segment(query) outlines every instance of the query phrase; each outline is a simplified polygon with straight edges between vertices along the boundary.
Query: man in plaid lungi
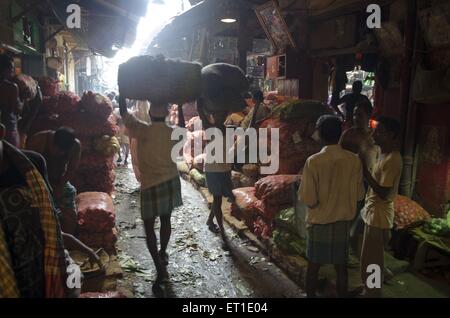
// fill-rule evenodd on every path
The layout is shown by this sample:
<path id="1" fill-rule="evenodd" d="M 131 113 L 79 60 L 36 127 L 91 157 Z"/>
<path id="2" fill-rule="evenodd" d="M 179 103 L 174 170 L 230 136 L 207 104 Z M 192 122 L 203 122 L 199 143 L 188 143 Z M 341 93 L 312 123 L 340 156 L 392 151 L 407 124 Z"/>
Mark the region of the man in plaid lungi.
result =
<path id="1" fill-rule="evenodd" d="M 337 275 L 337 293 L 339 297 L 346 297 L 348 286 L 347 268 L 348 256 L 350 223 L 356 214 L 357 202 L 364 199 L 364 189 L 361 163 L 358 156 L 342 148 L 338 143 L 342 130 L 342 121 L 336 116 L 325 115 L 319 118 L 316 127 L 316 133 L 325 147 L 318 153 L 308 158 L 303 170 L 302 179 L 299 191 L 299 199 L 308 207 L 306 215 L 307 231 L 307 253 L 308 265 L 306 283 L 306 292 L 308 297 L 315 297 L 318 275 L 321 265 L 328 264 L 334 264 Z"/>
<path id="2" fill-rule="evenodd" d="M 182 205 L 181 192 L 181 186 L 177 168 L 171 157 L 171 151 L 176 142 L 171 140 L 172 129 L 166 125 L 166 118 L 168 114 L 168 105 L 163 103 L 152 103 L 149 113 L 151 120 L 151 124 L 139 120 L 132 115 L 128 113 L 125 99 L 120 97 L 119 104 L 122 118 L 131 138 L 136 138 L 138 145 L 137 155 L 141 186 L 141 213 L 147 237 L 147 245 L 155 265 L 157 273 L 157 279 L 154 286 L 159 288 L 159 284 L 168 279 L 167 267 L 168 263 L 168 255 L 166 251 L 171 234 L 171 214 L 173 209 Z M 154 229 L 155 219 L 160 216 L 161 226 L 160 231 L 161 247 L 158 252 L 156 233 Z"/>

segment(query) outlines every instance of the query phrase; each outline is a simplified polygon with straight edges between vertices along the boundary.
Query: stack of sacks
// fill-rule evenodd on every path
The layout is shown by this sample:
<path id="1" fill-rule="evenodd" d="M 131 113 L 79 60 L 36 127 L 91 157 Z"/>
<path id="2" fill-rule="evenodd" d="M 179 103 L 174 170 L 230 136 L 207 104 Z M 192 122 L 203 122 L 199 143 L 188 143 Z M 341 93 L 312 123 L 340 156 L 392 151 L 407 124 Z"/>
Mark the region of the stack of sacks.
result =
<path id="1" fill-rule="evenodd" d="M 106 166 L 106 168 L 111 169 L 115 168 L 114 162 L 114 158 L 112 157 L 105 157 L 99 156 L 93 152 L 91 152 L 87 151 L 86 154 L 81 157 L 79 165 L 81 167 L 86 166 L 99 167 Z"/>
<path id="2" fill-rule="evenodd" d="M 308 157 L 320 151 L 322 146 L 311 138 L 311 136 L 314 132 L 316 122 L 302 119 L 295 120 L 294 122 L 287 122 L 271 118 L 265 120 L 261 123 L 260 128 L 279 128 L 279 148 L 277 153 L 275 149 L 273 149 L 273 156 L 278 157 L 279 159 L 279 168 L 277 172 L 279 174 L 295 174 L 301 171 Z M 271 142 L 271 130 L 268 131 L 267 138 L 268 152 L 272 154 Z M 260 141 L 263 136 L 259 135 Z"/>
<path id="3" fill-rule="evenodd" d="M 100 94 L 94 93 L 92 91 L 88 91 L 83 94 L 80 107 L 93 117 L 101 120 L 105 122 L 112 113 L 113 109 L 110 99 Z"/>
<path id="4" fill-rule="evenodd" d="M 110 194 L 114 191 L 115 171 L 114 156 L 119 148 L 119 144 L 116 137 L 105 136 L 98 138 L 84 138 L 80 139 L 82 146 L 82 153 L 79 166 L 76 173 L 71 181 L 77 189 L 79 193 L 84 192 L 95 191 L 104 192 Z"/>
<path id="5" fill-rule="evenodd" d="M 281 210 L 293 206 L 292 185 L 296 183 L 299 179 L 299 176 L 295 175 L 275 175 L 263 178 L 255 183 L 255 200 L 253 202 L 252 207 L 258 214 L 256 218 L 254 218 L 251 228 L 256 236 L 268 239 L 272 234 L 272 223 L 274 216 Z"/>
<path id="6" fill-rule="evenodd" d="M 429 220 L 431 218 L 430 214 L 417 203 L 409 198 L 401 195 L 397 195 L 394 200 L 394 207 L 395 211 L 394 220 L 394 225 L 396 229 L 402 229 L 407 227 L 417 222 L 425 220 Z"/>
<path id="7" fill-rule="evenodd" d="M 304 256 L 305 250 L 305 240 L 299 237 L 298 233 L 294 207 L 290 207 L 290 208 L 280 211 L 275 217 L 273 222 L 275 229 L 272 236 L 275 244 L 280 248 L 286 252 L 292 254 L 296 254 Z"/>
<path id="8" fill-rule="evenodd" d="M 311 137 L 314 132 L 317 119 L 328 112 L 327 108 L 321 103 L 316 101 L 303 101 L 293 100 L 273 107 L 271 116 L 260 124 L 258 128 L 279 128 L 279 148 L 277 153 L 275 149 L 271 150 L 270 139 L 270 129 L 267 137 L 267 141 L 269 152 L 273 151 L 275 156 L 279 157 L 279 167 L 278 174 L 297 174 L 302 170 L 307 158 L 312 155 L 320 151 L 321 145 L 313 140 Z M 260 135 L 260 141 L 264 137 Z"/>
<path id="9" fill-rule="evenodd" d="M 64 126 L 68 126 L 75 130 L 75 132 L 78 138 L 92 138 L 101 137 L 105 135 L 112 136 L 116 136 L 120 129 L 114 122 L 113 118 L 111 116 L 106 120 L 102 121 L 97 118 L 93 117 L 85 112 L 74 112 L 76 113 L 65 114 L 61 116 L 61 120 Z"/>
<path id="10" fill-rule="evenodd" d="M 117 231 L 115 228 L 115 212 L 113 202 L 111 198 L 108 194 L 100 192 L 86 192 L 78 195 L 76 199 L 78 224 L 78 238 L 89 247 L 94 248 L 103 248 L 109 252 L 115 252 L 115 244 L 117 241 Z"/>
<path id="11" fill-rule="evenodd" d="M 47 130 L 54 130 L 66 124 L 62 120 L 63 116 L 70 117 L 79 109 L 80 98 L 75 93 L 67 91 L 61 92 L 57 92 L 56 88 L 48 87 L 43 92 L 43 101 L 36 118 L 33 122 L 29 133 L 34 134 L 40 131 Z M 44 94 L 48 93 L 55 94 L 50 96 Z"/>
<path id="12" fill-rule="evenodd" d="M 113 161 L 115 155 L 120 151 L 120 145 L 116 137 L 119 131 L 112 114 L 112 105 L 109 99 L 101 95 L 89 91 L 84 94 L 79 104 L 79 108 L 77 112 L 60 116 L 64 125 L 73 128 L 78 138 L 91 146 L 88 148 L 83 146 L 81 162 L 76 175 L 73 181 L 79 192 L 92 191 L 98 191 L 111 194 L 114 190 L 115 173 Z"/>
<path id="13" fill-rule="evenodd" d="M 57 96 L 57 106 L 56 111 L 60 116 L 73 113 L 79 110 L 79 107 L 80 99 L 75 93 L 67 91 L 62 91 L 64 92 L 60 92 Z"/>
<path id="14" fill-rule="evenodd" d="M 116 137 L 119 129 L 112 114 L 112 105 L 109 99 L 99 94 L 88 92 L 84 93 L 81 99 L 75 94 L 67 91 L 58 93 L 49 80 L 43 81 L 49 86 L 45 91 L 56 95 L 50 96 L 45 96 L 40 113 L 31 127 L 32 134 L 45 130 L 55 130 L 62 126 L 71 127 L 75 132 L 76 137 L 80 140 L 82 148 L 81 163 L 76 174 L 71 181 L 77 189 L 78 193 L 90 191 L 99 191 L 111 194 L 114 190 L 115 175 L 113 159 L 121 147 Z"/>
<path id="15" fill-rule="evenodd" d="M 85 166 L 81 166 L 77 169 L 77 173 L 71 181 L 76 188 L 78 192 L 101 191 L 110 194 L 114 191 L 114 183 L 116 175 L 115 170 L 111 168 L 106 165 L 100 166 L 94 166 L 91 164 Z"/>

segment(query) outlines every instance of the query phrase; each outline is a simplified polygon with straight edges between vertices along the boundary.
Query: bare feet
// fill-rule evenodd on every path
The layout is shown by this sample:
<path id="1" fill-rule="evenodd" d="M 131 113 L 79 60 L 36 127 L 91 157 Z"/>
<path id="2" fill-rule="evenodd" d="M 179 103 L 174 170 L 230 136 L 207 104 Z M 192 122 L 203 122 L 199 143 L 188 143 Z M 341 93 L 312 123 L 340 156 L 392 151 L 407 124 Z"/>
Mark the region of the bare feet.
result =
<path id="1" fill-rule="evenodd" d="M 218 226 L 211 221 L 212 222 L 207 222 L 208 229 L 212 232 L 216 234 L 220 233 L 220 230 Z"/>
<path id="2" fill-rule="evenodd" d="M 169 275 L 166 268 L 164 266 L 163 268 L 159 270 L 157 274 L 157 278 L 155 282 L 155 284 L 161 284 L 167 282 L 169 279 Z"/>
<path id="3" fill-rule="evenodd" d="M 167 266 L 169 262 L 168 259 L 169 258 L 168 254 L 164 251 L 159 251 L 159 254 L 162 265 Z"/>

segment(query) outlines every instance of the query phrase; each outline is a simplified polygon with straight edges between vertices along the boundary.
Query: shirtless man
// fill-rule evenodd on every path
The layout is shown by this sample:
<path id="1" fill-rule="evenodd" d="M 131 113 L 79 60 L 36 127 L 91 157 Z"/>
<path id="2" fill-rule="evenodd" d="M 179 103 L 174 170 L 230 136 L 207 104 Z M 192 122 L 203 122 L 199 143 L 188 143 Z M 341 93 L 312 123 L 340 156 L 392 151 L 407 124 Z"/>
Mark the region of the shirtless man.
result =
<path id="1" fill-rule="evenodd" d="M 345 131 L 344 132 L 341 137 L 340 144 L 343 148 L 361 156 L 369 169 L 371 171 L 379 155 L 379 147 L 375 145 L 372 135 L 372 131 L 369 126 L 369 122 L 372 112 L 372 107 L 370 102 L 363 102 L 355 105 L 353 116 L 353 126 Z M 364 201 L 358 202 L 358 212 L 353 222 L 350 233 L 350 244 L 356 255 L 360 255 L 360 251 L 362 242 L 362 237 L 364 229 L 364 224 L 361 217 L 360 212 L 364 205 Z M 367 192 L 368 185 L 365 183 L 365 188 Z"/>
<path id="2" fill-rule="evenodd" d="M 372 131 L 369 126 L 369 122 L 372 112 L 372 107 L 370 102 L 363 102 L 356 105 L 354 109 L 353 120 L 353 126 L 344 132 L 340 141 L 341 146 L 345 149 L 353 152 L 356 154 L 361 154 L 370 170 L 372 169 L 377 160 L 379 152 L 379 147 L 375 145 L 372 135 Z"/>
<path id="3" fill-rule="evenodd" d="M 373 172 L 374 167 L 380 156 L 381 151 L 379 146 L 375 145 L 372 129 L 369 126 L 369 122 L 372 112 L 372 107 L 370 103 L 366 102 L 363 102 L 355 105 L 353 120 L 354 126 L 344 132 L 340 141 L 341 146 L 345 149 L 360 155 L 361 158 L 365 163 L 368 168 L 369 172 Z M 358 212 L 350 231 L 351 245 L 357 256 L 360 255 L 364 225 L 360 212 L 363 207 L 365 202 L 360 202 L 358 205 Z M 389 280 L 393 275 L 391 271 L 387 268 L 385 268 L 385 281 Z M 368 188 L 367 181 L 365 184 L 366 192 Z"/>
<path id="4" fill-rule="evenodd" d="M 76 189 L 69 182 L 76 170 L 79 164 L 81 153 L 81 146 L 80 141 L 76 139 L 72 129 L 66 127 L 62 127 L 54 131 L 42 131 L 29 138 L 27 142 L 27 149 L 35 151 L 43 155 L 47 162 L 48 172 L 50 184 L 52 188 L 56 206 L 61 211 L 61 225 L 63 232 L 70 234 L 74 234 L 76 230 L 77 222 L 75 201 Z"/>
<path id="5" fill-rule="evenodd" d="M 0 121 L 4 126 L 6 130 L 5 137 L 4 139 L 11 144 L 18 147 L 20 142 L 18 130 L 18 119 L 23 107 L 23 103 L 21 99 L 18 86 L 10 80 L 14 77 L 14 63 L 12 58 L 5 54 L 0 54 L 0 112 L 1 114 Z"/>

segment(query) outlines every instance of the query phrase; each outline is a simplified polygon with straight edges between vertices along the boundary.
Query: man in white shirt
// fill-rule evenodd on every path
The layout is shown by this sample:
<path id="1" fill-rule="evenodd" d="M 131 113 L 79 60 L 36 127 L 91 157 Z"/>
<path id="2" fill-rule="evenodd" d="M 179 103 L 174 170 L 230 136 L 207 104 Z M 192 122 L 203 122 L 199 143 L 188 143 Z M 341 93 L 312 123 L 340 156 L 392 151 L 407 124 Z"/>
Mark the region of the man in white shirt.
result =
<path id="1" fill-rule="evenodd" d="M 356 214 L 357 202 L 364 199 L 364 189 L 361 162 L 356 155 L 344 149 L 338 144 L 342 131 L 342 121 L 336 116 L 325 115 L 319 118 L 316 127 L 321 140 L 325 146 L 320 152 L 308 158 L 305 164 L 298 194 L 300 199 L 308 208 L 306 213 L 307 233 L 307 252 L 308 266 L 306 282 L 306 292 L 308 297 L 315 297 L 319 270 L 322 264 L 334 264 L 337 274 L 337 292 L 339 297 L 346 297 L 348 286 L 347 268 L 349 244 L 349 233 L 351 222 Z"/>
<path id="2" fill-rule="evenodd" d="M 366 283 L 371 272 L 368 267 L 370 265 L 377 265 L 379 270 L 380 275 L 384 275 L 384 249 L 390 241 L 390 231 L 393 227 L 394 213 L 394 205 L 393 201 L 398 192 L 402 169 L 402 156 L 398 150 L 397 139 L 400 132 L 400 125 L 396 119 L 385 117 L 378 118 L 378 124 L 374 132 L 374 137 L 375 143 L 381 148 L 381 154 L 371 173 L 363 157 L 362 159 L 364 176 L 369 185 L 369 190 L 367 194 L 366 201 L 362 214 L 365 225 L 363 243 L 361 255 L 361 274 L 363 282 L 365 286 L 365 295 L 369 297 L 381 297 L 381 285 L 385 277 L 380 277 L 380 286 L 373 288 L 368 287 Z"/>

